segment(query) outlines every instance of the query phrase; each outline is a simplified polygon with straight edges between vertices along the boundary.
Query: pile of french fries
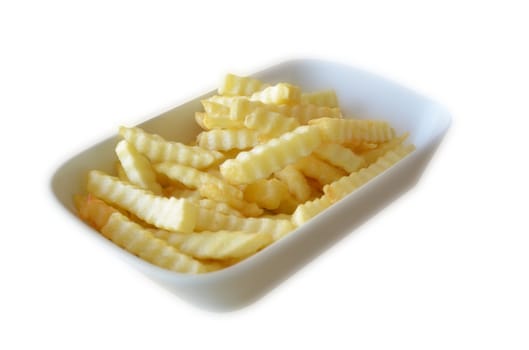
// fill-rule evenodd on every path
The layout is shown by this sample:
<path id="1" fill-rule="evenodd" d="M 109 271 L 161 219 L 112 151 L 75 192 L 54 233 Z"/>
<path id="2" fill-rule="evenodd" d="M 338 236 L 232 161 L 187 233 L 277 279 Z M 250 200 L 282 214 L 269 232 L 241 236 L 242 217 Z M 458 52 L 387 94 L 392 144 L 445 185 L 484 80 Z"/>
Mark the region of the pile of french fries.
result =
<path id="1" fill-rule="evenodd" d="M 147 261 L 163 268 L 183 273 L 204 273 L 226 268 L 256 253 L 289 233 L 393 165 L 415 149 L 412 145 L 405 143 L 407 135 L 396 136 L 393 128 L 384 121 L 343 118 L 335 92 L 331 90 L 308 93 L 293 84 L 281 83 L 270 86 L 256 79 L 228 74 L 215 95 L 202 101 L 203 111 L 196 112 L 195 119 L 203 130 L 197 137 L 195 145 L 168 140 L 135 127 L 121 127 L 115 151 L 117 158 L 115 175 L 95 170 L 89 172 L 85 195 L 75 196 L 75 203 L 80 217 L 116 244 Z"/>

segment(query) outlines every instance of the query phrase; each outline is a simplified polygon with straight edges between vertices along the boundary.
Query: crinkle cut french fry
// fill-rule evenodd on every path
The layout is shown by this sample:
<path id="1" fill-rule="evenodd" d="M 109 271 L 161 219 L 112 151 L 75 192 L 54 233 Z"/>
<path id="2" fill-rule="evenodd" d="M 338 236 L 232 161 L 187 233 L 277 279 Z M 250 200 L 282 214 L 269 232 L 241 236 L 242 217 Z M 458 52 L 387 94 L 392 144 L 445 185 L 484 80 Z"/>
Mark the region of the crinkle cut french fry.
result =
<path id="1" fill-rule="evenodd" d="M 258 91 L 261 90 L 267 86 L 266 84 L 255 78 L 238 76 L 233 74 L 227 74 L 224 79 L 222 84 L 218 90 L 219 95 L 234 96 L 236 95 L 249 96 Z"/>
<path id="2" fill-rule="evenodd" d="M 332 201 L 325 195 L 324 195 L 311 201 L 308 201 L 298 206 L 292 215 L 292 221 L 296 226 L 300 226 L 318 214 L 332 205 Z"/>
<path id="3" fill-rule="evenodd" d="M 279 83 L 277 84 L 266 88 L 260 91 L 256 92 L 251 95 L 249 99 L 253 101 L 258 101 L 262 102 L 266 104 L 274 104 L 278 105 L 283 104 L 292 104 L 299 103 L 301 98 L 301 92 L 300 88 L 291 84 L 283 83 Z"/>
<path id="4" fill-rule="evenodd" d="M 313 104 L 299 105 L 300 104 L 290 105 L 285 104 L 283 105 L 277 106 L 277 112 L 281 113 L 290 117 L 295 118 L 299 121 L 300 124 L 307 124 L 310 120 L 314 119 L 323 118 L 342 118 L 341 112 L 339 108 L 334 108 L 322 106 L 318 106 Z"/>
<path id="5" fill-rule="evenodd" d="M 263 212 L 256 204 L 247 202 L 243 200 L 243 192 L 238 188 L 211 174 L 178 164 L 174 163 L 160 163 L 155 165 L 156 171 L 164 174 L 174 180 L 178 181 L 191 188 L 197 189 L 202 197 L 208 198 L 217 201 L 226 203 L 239 211 L 243 214 L 249 216 L 258 216 Z"/>
<path id="6" fill-rule="evenodd" d="M 229 205 L 227 203 L 214 200 L 207 198 L 198 198 L 200 199 L 193 198 L 189 198 L 190 201 L 195 204 L 199 207 L 208 209 L 212 210 L 228 215 L 233 215 L 242 217 L 242 214 L 240 212 Z"/>
<path id="7" fill-rule="evenodd" d="M 310 126 L 300 126 L 294 130 L 257 146 L 248 151 L 239 153 L 235 159 L 229 159 L 223 162 L 220 166 L 221 173 L 226 180 L 234 184 L 247 184 L 259 179 L 266 178 L 273 173 L 309 154 L 321 144 L 321 136 L 318 129 Z"/>
<path id="8" fill-rule="evenodd" d="M 97 198 L 90 194 L 86 196 L 75 196 L 74 200 L 77 211 L 80 218 L 91 226 L 98 230 L 99 230 L 105 225 L 109 218 L 112 214 L 118 211 L 100 199 Z"/>
<path id="9" fill-rule="evenodd" d="M 184 165 L 168 162 L 164 162 L 153 165 L 156 171 L 164 174 L 173 180 L 180 182 L 186 186 L 193 189 L 199 189 L 203 186 L 210 183 L 215 184 L 227 195 L 240 199 L 243 199 L 243 192 L 238 188 L 206 172 L 200 171 Z"/>
<path id="10" fill-rule="evenodd" d="M 338 107 L 338 99 L 334 90 L 325 90 L 309 93 L 302 93 L 301 98 L 301 104 L 312 104 L 321 106 L 332 107 Z"/>
<path id="11" fill-rule="evenodd" d="M 295 129 L 300 125 L 297 119 L 288 117 L 276 112 L 272 112 L 262 108 L 256 108 L 253 112 L 246 116 L 244 123 L 245 127 L 259 132 L 259 134 L 264 135 L 269 138 L 278 136 L 284 133 Z"/>
<path id="12" fill-rule="evenodd" d="M 247 218 L 230 215 L 227 215 L 210 210 L 209 209 L 199 208 L 196 230 L 199 231 L 219 231 L 223 230 L 234 231 L 242 231 L 252 233 L 270 233 L 275 241 L 284 236 L 294 229 L 294 226 L 290 220 L 281 219 L 259 218 Z"/>
<path id="13" fill-rule="evenodd" d="M 156 180 L 156 175 L 149 160 L 141 154 L 129 143 L 125 140 L 121 140 L 116 146 L 115 151 L 129 182 L 141 188 L 149 190 L 158 195 L 162 193 L 162 189 Z"/>
<path id="14" fill-rule="evenodd" d="M 205 130 L 220 129 L 237 129 L 244 128 L 244 124 L 243 121 L 235 120 L 231 119 L 229 115 L 223 114 L 205 114 L 202 120 L 203 125 Z"/>
<path id="15" fill-rule="evenodd" d="M 204 121 L 207 115 L 205 112 L 195 112 L 195 121 L 202 129 L 207 130 L 209 130 L 204 122 Z"/>
<path id="16" fill-rule="evenodd" d="M 254 130 L 242 129 L 215 129 L 213 130 L 201 132 L 197 137 L 198 146 L 212 150 L 223 151 L 238 149 L 242 150 L 250 148 L 258 144 L 259 142 L 259 135 L 260 133 Z"/>
<path id="17" fill-rule="evenodd" d="M 385 142 L 393 138 L 395 135 L 393 128 L 386 122 L 382 121 L 353 119 L 320 118 L 309 121 L 309 125 L 318 126 L 322 132 L 324 141 L 341 144 L 342 143 L 357 140 L 380 143 L 381 142 Z"/>
<path id="18" fill-rule="evenodd" d="M 312 190 L 305 177 L 296 167 L 292 165 L 288 165 L 279 171 L 275 173 L 275 176 L 286 184 L 290 192 L 295 198 L 298 202 L 305 202 L 310 198 Z"/>
<path id="19" fill-rule="evenodd" d="M 324 192 L 333 203 L 343 198 L 392 166 L 414 150 L 414 145 L 401 145 L 394 149 L 389 151 L 383 156 L 379 158 L 376 162 L 367 167 L 362 169 L 324 187 Z"/>
<path id="20" fill-rule="evenodd" d="M 273 179 L 261 179 L 247 185 L 244 191 L 244 199 L 250 202 L 256 203 L 258 205 L 263 208 L 271 210 L 278 208 L 282 200 L 288 193 L 288 187 L 284 183 L 277 179 L 271 178 Z"/>
<path id="21" fill-rule="evenodd" d="M 241 213 L 246 216 L 252 217 L 261 215 L 263 211 L 257 204 L 248 202 L 242 199 L 237 198 L 226 193 L 218 184 L 212 183 L 204 183 L 199 189 L 201 196 L 217 201 L 226 203 L 237 210 Z"/>
<path id="22" fill-rule="evenodd" d="M 236 99 L 239 99 L 243 97 L 239 96 L 226 96 L 214 95 L 209 97 L 205 100 L 212 102 L 223 105 L 223 106 L 230 107 Z"/>
<path id="23" fill-rule="evenodd" d="M 222 158 L 222 154 L 218 152 L 209 150 L 194 146 L 188 146 L 177 142 L 167 141 L 158 135 L 148 133 L 139 128 L 135 128 L 120 127 L 119 132 L 122 137 L 153 162 L 159 162 L 172 161 L 198 168 L 205 168 Z"/>
<path id="24" fill-rule="evenodd" d="M 311 155 L 301 159 L 295 164 L 296 168 L 302 172 L 306 176 L 313 179 L 317 180 L 322 186 L 333 182 L 346 175 L 345 171 L 337 168 Z"/>
<path id="25" fill-rule="evenodd" d="M 360 156 L 356 154 L 348 148 L 338 144 L 332 143 L 326 143 L 315 149 L 314 154 L 319 158 L 331 164 L 344 170 L 348 173 L 356 171 L 364 165 L 364 159 Z"/>
<path id="26" fill-rule="evenodd" d="M 259 250 L 265 247 L 273 241 L 272 236 L 268 233 L 250 233 L 239 231 L 224 231 L 191 233 L 182 233 L 170 232 L 162 230 L 156 230 L 152 233 L 157 237 L 166 241 L 180 251 L 193 257 L 201 259 L 216 259 L 220 260 L 245 258 L 255 253 Z"/>
<path id="27" fill-rule="evenodd" d="M 238 121 L 244 123 L 246 116 L 253 112 L 256 108 L 267 108 L 271 111 L 275 112 L 278 106 L 265 104 L 259 101 L 252 101 L 244 97 L 234 98 L 230 106 L 230 119 Z"/>
<path id="28" fill-rule="evenodd" d="M 300 124 L 307 124 L 309 120 L 326 117 L 333 118 L 342 118 L 342 116 L 339 108 L 334 108 L 309 104 L 284 104 L 278 105 L 270 104 L 266 104 L 259 101 L 252 101 L 246 98 L 239 97 L 241 98 L 234 98 L 230 104 L 226 103 L 230 106 L 230 119 L 243 122 L 246 117 L 247 116 L 258 108 L 266 110 L 270 112 L 276 112 L 289 117 L 297 119 Z"/>
<path id="29" fill-rule="evenodd" d="M 106 224 L 102 227 L 101 232 L 104 236 L 108 238 L 121 247 L 147 261 L 161 267 L 178 272 L 187 273 L 202 273 L 208 271 L 207 267 L 198 261 L 180 252 L 163 240 L 154 237 L 152 233 L 138 224 L 133 222 L 120 213 L 113 213 Z"/>
<path id="30" fill-rule="evenodd" d="M 205 99 L 207 100 L 202 100 L 201 103 L 207 115 L 222 115 L 227 117 L 229 116 L 230 108 L 221 104 L 212 101 Z"/>
<path id="31" fill-rule="evenodd" d="M 342 145 L 350 149 L 355 153 L 358 154 L 362 154 L 373 149 L 378 148 L 379 144 L 378 143 L 362 141 L 363 140 L 354 140 L 343 143 Z M 391 141 L 394 139 L 390 140 Z"/>
<path id="32" fill-rule="evenodd" d="M 367 165 L 374 163 L 378 158 L 382 156 L 389 151 L 401 145 L 405 141 L 408 136 L 408 133 L 406 133 L 401 136 L 393 139 L 385 143 L 380 144 L 375 148 L 366 151 L 361 154 L 361 156 L 364 160 Z"/>
<path id="33" fill-rule="evenodd" d="M 91 170 L 88 175 L 87 191 L 108 202 L 124 209 L 130 212 L 146 222 L 160 228 L 185 232 L 192 232 L 195 226 L 197 213 L 197 207 L 190 202 L 184 199 L 168 198 L 155 195 L 148 191 L 122 181 L 117 178 L 95 170 Z"/>

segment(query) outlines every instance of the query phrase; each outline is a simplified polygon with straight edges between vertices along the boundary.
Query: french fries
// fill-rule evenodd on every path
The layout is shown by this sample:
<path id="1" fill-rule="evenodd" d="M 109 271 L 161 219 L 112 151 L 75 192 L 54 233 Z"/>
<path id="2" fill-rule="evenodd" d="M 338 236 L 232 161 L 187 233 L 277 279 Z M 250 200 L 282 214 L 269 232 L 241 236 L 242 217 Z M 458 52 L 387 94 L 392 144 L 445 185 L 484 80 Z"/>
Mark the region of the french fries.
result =
<path id="1" fill-rule="evenodd" d="M 124 172 L 124 175 L 118 177 L 126 179 L 131 183 L 145 189 L 149 190 L 155 194 L 161 194 L 162 189 L 156 180 L 156 175 L 149 160 L 145 156 L 140 153 L 130 144 L 125 140 L 121 140 L 117 145 L 115 149 L 117 155 L 119 159 L 119 163 Z"/>
<path id="2" fill-rule="evenodd" d="M 264 108 L 258 108 L 245 117 L 244 126 L 249 129 L 258 131 L 262 135 L 267 138 L 271 138 L 276 137 L 284 133 L 295 129 L 300 125 L 297 119 L 286 116 L 276 112 L 269 111 Z"/>
<path id="3" fill-rule="evenodd" d="M 338 107 L 338 99 L 334 90 L 326 90 L 322 91 L 308 93 L 303 93 L 301 96 L 301 104 L 312 104 L 320 106 L 329 107 Z"/>
<path id="4" fill-rule="evenodd" d="M 142 189 L 99 171 L 93 170 L 88 173 L 87 189 L 89 193 L 109 203 L 132 213 L 147 223 L 162 228 L 170 230 L 179 230 L 183 232 L 192 232 L 196 223 L 197 207 L 189 201 L 183 198 L 178 199 L 174 197 L 167 198 L 155 195 L 151 192 Z"/>
<path id="5" fill-rule="evenodd" d="M 103 235 L 122 247 L 144 259 L 157 265 L 177 272 L 192 273 L 206 272 L 208 269 L 203 264 L 187 255 L 180 252 L 172 247 L 164 240 L 158 239 L 152 235 L 150 231 L 138 224 L 130 220 L 120 213 L 113 213 L 109 218 L 105 225 L 100 229 Z"/>
<path id="6" fill-rule="evenodd" d="M 241 231 L 226 231 L 204 232 L 192 235 L 183 233 L 158 230 L 152 232 L 157 237 L 163 239 L 183 253 L 202 259 L 211 259 L 222 260 L 236 258 L 244 258 L 251 255 L 272 242 L 274 238 L 268 233 L 249 233 Z"/>
<path id="7" fill-rule="evenodd" d="M 218 93 L 201 101 L 203 109 L 194 114 L 195 121 L 204 130 L 197 135 L 196 144 L 185 144 L 175 140 L 168 140 L 136 127 L 121 127 L 115 150 L 117 158 L 114 175 L 95 170 L 88 172 L 87 193 L 75 196 L 74 201 L 79 217 L 114 243 L 133 254 L 157 266 L 180 273 L 207 273 L 231 266 L 266 248 L 336 203 L 399 161 L 414 150 L 413 145 L 405 143 L 408 134 L 396 136 L 393 128 L 385 121 L 343 118 L 335 91 L 303 92 L 300 87 L 284 82 L 271 85 L 254 78 L 228 74 L 219 88 Z"/>
<path id="8" fill-rule="evenodd" d="M 296 104 L 300 102 L 301 96 L 301 91 L 299 87 L 290 84 L 284 83 L 278 83 L 278 84 L 268 87 L 263 90 L 255 92 L 251 95 L 249 99 L 253 101 L 258 101 L 262 102 L 266 104 L 274 104 L 278 105 L 283 104 Z"/>
<path id="9" fill-rule="evenodd" d="M 219 95 L 234 96 L 240 95 L 245 96 L 249 96 L 256 92 L 261 90 L 268 85 L 256 79 L 249 77 L 245 77 L 237 76 L 233 74 L 227 74 L 222 84 L 218 89 Z"/>
<path id="10" fill-rule="evenodd" d="M 318 129 L 314 127 L 306 125 L 301 126 L 290 132 L 284 134 L 277 138 L 272 139 L 263 144 L 260 144 L 248 151 L 239 153 L 235 159 L 228 159 L 220 165 L 220 170 L 223 177 L 233 184 L 248 184 L 257 180 L 266 178 L 274 172 L 280 170 L 284 167 L 297 161 L 303 157 L 309 155 L 315 148 L 319 146 L 322 140 L 321 135 Z"/>

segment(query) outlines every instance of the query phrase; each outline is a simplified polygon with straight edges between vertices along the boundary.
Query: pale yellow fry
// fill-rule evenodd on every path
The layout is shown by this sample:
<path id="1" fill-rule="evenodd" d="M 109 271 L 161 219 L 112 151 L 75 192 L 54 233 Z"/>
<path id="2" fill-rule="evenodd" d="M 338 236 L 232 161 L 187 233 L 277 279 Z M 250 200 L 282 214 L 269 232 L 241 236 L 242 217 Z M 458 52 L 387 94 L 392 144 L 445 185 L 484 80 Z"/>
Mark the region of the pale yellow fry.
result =
<path id="1" fill-rule="evenodd" d="M 333 203 L 343 198 L 392 166 L 414 150 L 415 149 L 413 145 L 401 145 L 394 149 L 389 151 L 375 162 L 367 167 L 362 169 L 324 187 L 324 192 Z"/>
<path id="2" fill-rule="evenodd" d="M 325 118 L 320 118 L 309 121 L 309 124 L 317 126 L 321 129 L 324 141 L 341 144 L 342 143 L 356 140 L 381 143 L 379 142 L 385 142 L 393 138 L 396 135 L 393 129 L 387 122 L 372 120 L 349 119 Z"/>
<path id="3" fill-rule="evenodd" d="M 278 105 L 283 104 L 296 104 L 300 102 L 301 96 L 301 91 L 299 87 L 286 83 L 280 83 L 266 88 L 260 91 L 256 92 L 251 95 L 249 99 L 253 101 L 259 101 L 268 104 L 274 104 Z"/>
<path id="4" fill-rule="evenodd" d="M 292 221 L 296 226 L 300 226 L 324 210 L 331 206 L 332 202 L 326 195 L 324 195 L 311 201 L 308 201 L 298 206 L 292 215 Z"/>
<path id="5" fill-rule="evenodd" d="M 268 108 L 268 110 L 275 112 L 278 106 L 265 104 L 259 101 L 252 101 L 245 97 L 234 98 L 230 106 L 230 119 L 239 121 L 244 123 L 245 118 L 257 108 Z"/>
<path id="6" fill-rule="evenodd" d="M 264 103 L 258 100 L 251 100 L 245 96 L 221 96 L 215 95 L 204 100 L 225 106 L 230 108 L 230 119 L 234 121 L 238 121 L 242 122 L 247 115 L 251 113 L 257 108 L 263 108 L 272 112 L 277 112 L 297 119 L 302 124 L 306 124 L 309 120 L 326 117 L 331 118 L 342 118 L 342 113 L 338 107 L 333 107 L 321 106 L 314 104 L 270 104 Z"/>
<path id="7" fill-rule="evenodd" d="M 197 214 L 197 207 L 190 202 L 184 199 L 168 198 L 154 195 L 149 191 L 142 189 L 128 183 L 121 181 L 117 178 L 96 170 L 91 170 L 88 175 L 87 191 L 107 202 L 108 202 L 124 209 L 130 212 L 146 222 L 160 228 L 185 232 L 190 232 L 194 230 Z"/>
<path id="8" fill-rule="evenodd" d="M 207 184 L 214 184 L 221 189 L 226 194 L 235 198 L 242 199 L 243 197 L 243 192 L 238 188 L 222 180 L 217 177 L 206 172 L 200 171 L 184 165 L 168 162 L 162 162 L 154 165 L 155 170 L 166 175 L 171 179 L 179 182 L 192 189 L 199 189 Z"/>
<path id="9" fill-rule="evenodd" d="M 348 173 L 352 173 L 362 167 L 365 163 L 364 159 L 345 146 L 333 143 L 326 143 L 317 148 L 314 153 L 317 157 L 327 162 L 344 170 Z"/>
<path id="10" fill-rule="evenodd" d="M 362 141 L 360 140 L 351 140 L 353 141 L 346 142 L 342 144 L 344 146 L 350 149 L 357 154 L 362 154 L 367 151 L 377 148 L 379 144 L 378 143 Z"/>
<path id="11" fill-rule="evenodd" d="M 367 165 L 374 163 L 378 158 L 382 156 L 389 151 L 401 145 L 405 141 L 409 134 L 405 132 L 402 136 L 394 138 L 389 141 L 385 143 L 380 144 L 375 148 L 366 151 L 361 154 L 361 156 L 364 160 Z"/>
<path id="12" fill-rule="evenodd" d="M 301 126 L 290 132 L 286 133 L 279 137 L 270 140 L 263 144 L 258 145 L 249 151 L 239 153 L 236 158 L 224 161 L 220 166 L 221 173 L 226 180 L 234 184 L 247 184 L 260 179 L 266 178 L 273 173 L 309 154 L 321 144 L 321 136 L 318 128 L 310 126 Z"/>
<path id="13" fill-rule="evenodd" d="M 265 209 L 272 210 L 278 208 L 282 200 L 288 193 L 288 188 L 286 184 L 277 179 L 271 178 L 273 179 L 261 179 L 247 185 L 244 191 L 244 199 L 250 202 L 252 202 Z"/>
<path id="14" fill-rule="evenodd" d="M 231 129 L 229 128 L 238 129 L 244 127 L 244 123 L 245 122 L 231 119 L 229 114 L 207 114 L 203 117 L 202 122 L 206 130 L 219 129 Z"/>
<path id="15" fill-rule="evenodd" d="M 270 112 L 276 112 L 288 117 L 297 119 L 300 124 L 307 124 L 309 120 L 323 117 L 336 118 L 341 118 L 342 116 L 339 108 L 332 108 L 310 104 L 306 105 L 294 104 L 284 104 L 278 105 L 270 104 L 266 104 L 259 101 L 251 101 L 245 97 L 233 98 L 230 107 L 230 119 L 243 122 L 246 117 L 258 108 L 261 108 Z"/>
<path id="16" fill-rule="evenodd" d="M 262 210 L 256 204 L 247 202 L 243 200 L 243 193 L 240 189 L 209 173 L 196 170 L 196 169 L 184 166 L 174 163 L 160 163 L 155 165 L 156 171 L 164 174 L 172 179 L 180 182 L 190 188 L 197 189 L 202 197 L 208 198 L 217 201 L 226 203 L 246 216 L 257 216 L 261 214 Z"/>
<path id="17" fill-rule="evenodd" d="M 202 273 L 208 271 L 207 267 L 198 261 L 180 252 L 163 240 L 158 238 L 154 237 L 152 233 L 138 224 L 133 222 L 120 213 L 113 213 L 106 224 L 101 228 L 101 233 L 115 243 L 128 251 L 153 264 L 163 268 L 182 273 Z"/>
<path id="18" fill-rule="evenodd" d="M 162 194 L 162 189 L 160 185 L 156 180 L 156 175 L 149 160 L 135 149 L 132 145 L 125 140 L 121 140 L 116 146 L 115 151 L 129 182 L 141 188 L 146 189 L 158 195 Z"/>
<path id="19" fill-rule="evenodd" d="M 172 142 L 164 140 L 161 136 L 154 134 L 150 134 L 139 128 L 135 128 L 120 127 L 119 132 L 122 137 L 153 162 L 165 162 L 169 161 L 191 166 L 197 168 L 205 168 L 222 158 L 222 154 L 218 152 L 204 149 L 196 146 L 188 146 L 178 142 Z"/>
<path id="20" fill-rule="evenodd" d="M 227 203 L 214 200 L 207 198 L 189 198 L 190 201 L 195 204 L 199 207 L 208 209 L 212 210 L 228 215 L 233 215 L 242 217 L 243 216 L 240 212 L 229 205 Z"/>
<path id="21" fill-rule="evenodd" d="M 321 160 L 316 157 L 311 155 L 301 159 L 295 164 L 296 168 L 301 171 L 304 175 L 308 177 L 316 180 L 322 186 L 333 182 L 346 175 L 346 172 L 329 164 L 326 162 Z"/>
<path id="22" fill-rule="evenodd" d="M 255 253 L 274 241 L 270 233 L 250 233 L 239 231 L 222 231 L 194 233 L 178 233 L 159 230 L 153 231 L 155 236 L 166 241 L 180 251 L 193 257 L 201 259 L 216 259 L 220 260 L 245 258 Z"/>
<path id="23" fill-rule="evenodd" d="M 233 96 L 240 95 L 245 96 L 249 96 L 258 91 L 261 90 L 268 85 L 255 78 L 238 76 L 233 74 L 227 74 L 224 79 L 222 84 L 218 90 L 219 95 Z"/>
<path id="24" fill-rule="evenodd" d="M 220 103 L 214 102 L 208 99 L 200 101 L 205 111 L 205 115 L 201 115 L 200 118 L 199 125 L 201 125 L 203 129 L 209 130 L 217 128 L 228 128 L 241 127 L 242 123 L 233 122 L 230 118 L 230 108 Z"/>
<path id="25" fill-rule="evenodd" d="M 212 183 L 205 183 L 199 188 L 200 194 L 204 197 L 221 202 L 225 202 L 230 206 L 234 208 L 244 215 L 251 217 L 262 215 L 263 211 L 257 204 L 248 202 L 245 200 L 237 198 L 231 195 L 221 188 L 218 184 Z"/>
<path id="26" fill-rule="evenodd" d="M 224 104 L 217 103 L 206 99 L 201 101 L 201 103 L 207 115 L 229 115 L 230 109 L 229 107 L 222 105 Z"/>
<path id="27" fill-rule="evenodd" d="M 208 130 L 207 126 L 204 124 L 204 120 L 207 114 L 204 112 L 195 112 L 195 120 L 198 125 L 203 129 L 206 130 Z"/>
<path id="28" fill-rule="evenodd" d="M 209 97 L 205 100 L 212 102 L 223 105 L 223 106 L 230 107 L 232 104 L 234 100 L 241 98 L 240 96 L 226 96 L 214 95 Z"/>
<path id="29" fill-rule="evenodd" d="M 308 93 L 302 93 L 301 98 L 301 104 L 310 104 L 328 107 L 338 107 L 338 99 L 334 90 L 323 90 L 325 91 L 320 91 Z"/>
<path id="30" fill-rule="evenodd" d="M 276 137 L 286 132 L 294 130 L 296 128 L 300 125 L 297 119 L 288 117 L 279 113 L 269 111 L 263 108 L 257 108 L 245 118 L 244 124 L 247 128 L 258 131 L 262 135 L 266 136 L 268 138 Z"/>
<path id="31" fill-rule="evenodd" d="M 286 184 L 288 188 L 290 193 L 294 196 L 297 201 L 301 202 L 305 202 L 310 198 L 312 190 L 305 177 L 294 165 L 290 165 L 285 167 L 281 170 L 275 173 L 275 176 Z"/>
<path id="32" fill-rule="evenodd" d="M 216 130 L 205 131 L 201 132 L 197 137 L 198 146 L 212 150 L 223 151 L 238 149 L 242 150 L 250 148 L 258 144 L 259 142 L 259 132 L 254 130 L 242 129 L 214 129 Z"/>
<path id="33" fill-rule="evenodd" d="M 199 208 L 197 222 L 196 231 L 220 231 L 224 230 L 233 231 L 241 231 L 251 233 L 268 233 L 272 235 L 274 241 L 279 239 L 294 229 L 294 226 L 290 220 L 283 219 L 259 218 L 247 218 L 224 214 L 207 209 Z"/>
<path id="34" fill-rule="evenodd" d="M 96 229 L 99 230 L 105 225 L 109 217 L 114 213 L 118 211 L 106 203 L 90 194 L 86 196 L 78 195 L 74 197 L 74 201 L 79 217 L 84 221 Z"/>
<path id="35" fill-rule="evenodd" d="M 333 108 L 324 106 L 320 106 L 312 104 L 297 104 L 291 105 L 286 104 L 277 106 L 277 112 L 281 113 L 290 117 L 295 118 L 299 121 L 300 124 L 307 124 L 310 120 L 320 118 L 342 118 L 341 112 L 339 108 Z"/>

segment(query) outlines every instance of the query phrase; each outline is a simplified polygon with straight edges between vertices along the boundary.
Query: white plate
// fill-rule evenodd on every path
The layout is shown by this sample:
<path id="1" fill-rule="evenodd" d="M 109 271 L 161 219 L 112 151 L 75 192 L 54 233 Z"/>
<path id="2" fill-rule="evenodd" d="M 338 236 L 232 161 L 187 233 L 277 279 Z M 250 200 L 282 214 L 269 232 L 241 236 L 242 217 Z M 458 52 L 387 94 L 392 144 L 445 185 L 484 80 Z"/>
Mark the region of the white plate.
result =
<path id="1" fill-rule="evenodd" d="M 399 133 L 410 132 L 410 141 L 417 147 L 415 152 L 350 195 L 287 236 L 248 259 L 227 269 L 203 275 L 184 275 L 159 268 L 121 249 L 79 220 L 79 232 L 93 236 L 117 255 L 153 279 L 187 300 L 203 308 L 228 310 L 244 306 L 254 301 L 342 237 L 351 232 L 359 225 L 416 183 L 447 130 L 451 119 L 449 113 L 438 104 L 408 89 L 375 75 L 341 64 L 316 60 L 294 60 L 281 63 L 253 75 L 269 83 L 284 81 L 299 85 L 306 91 L 332 88 L 336 90 L 344 115 L 365 118 L 375 118 L 389 121 Z M 80 153 L 63 164 L 54 174 L 51 184 L 53 193 L 69 214 L 76 217 L 72 198 L 74 194 L 84 192 L 86 174 L 91 169 L 113 171 L 115 138 L 109 138 Z M 200 100 L 211 92 L 140 124 L 147 130 L 160 134 L 165 137 L 186 142 L 192 140 L 200 132 L 193 119 L 194 112 L 201 109 Z"/>

